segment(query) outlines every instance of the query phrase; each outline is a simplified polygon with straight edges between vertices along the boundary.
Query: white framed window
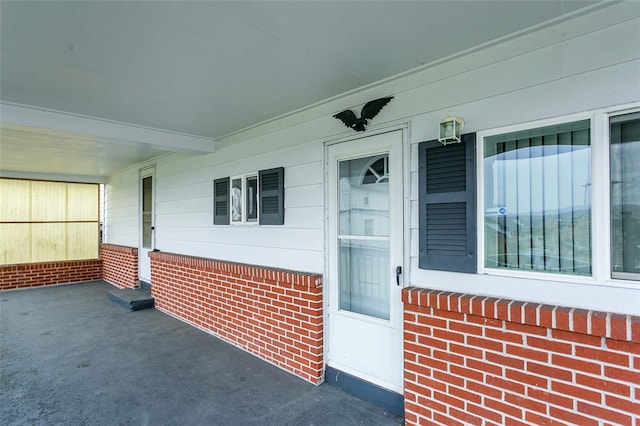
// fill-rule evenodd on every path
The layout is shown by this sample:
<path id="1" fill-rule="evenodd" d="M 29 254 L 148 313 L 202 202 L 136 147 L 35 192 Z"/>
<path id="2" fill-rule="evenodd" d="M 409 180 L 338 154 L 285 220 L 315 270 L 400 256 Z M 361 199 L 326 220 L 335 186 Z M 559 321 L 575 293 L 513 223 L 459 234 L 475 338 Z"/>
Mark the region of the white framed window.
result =
<path id="1" fill-rule="evenodd" d="M 243 175 L 230 178 L 230 193 L 231 197 L 230 208 L 230 214 L 231 224 L 254 224 L 258 223 L 258 173 Z"/>
<path id="2" fill-rule="evenodd" d="M 478 270 L 483 273 L 569 280 L 591 279 L 640 281 L 640 112 L 600 112 L 478 133 Z"/>
<path id="3" fill-rule="evenodd" d="M 611 116 L 609 122 L 610 148 L 610 202 L 611 232 L 611 266 L 613 278 L 633 280 L 640 280 L 640 112 Z"/>
<path id="4" fill-rule="evenodd" d="M 487 136 L 482 139 L 483 157 L 483 202 L 484 256 L 483 268 L 529 271 L 590 276 L 592 271 L 591 228 L 592 223 L 591 210 L 591 157 L 590 119 Z"/>

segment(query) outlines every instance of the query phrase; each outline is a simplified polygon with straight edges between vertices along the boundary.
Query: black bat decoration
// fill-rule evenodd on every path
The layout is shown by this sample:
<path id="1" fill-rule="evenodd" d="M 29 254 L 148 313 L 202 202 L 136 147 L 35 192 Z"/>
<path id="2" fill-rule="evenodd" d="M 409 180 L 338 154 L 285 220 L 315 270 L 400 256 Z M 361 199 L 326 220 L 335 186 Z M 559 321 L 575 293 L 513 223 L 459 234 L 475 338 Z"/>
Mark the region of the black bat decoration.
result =
<path id="1" fill-rule="evenodd" d="M 357 118 L 354 112 L 350 110 L 343 111 L 333 116 L 335 118 L 340 120 L 348 127 L 356 131 L 365 131 L 365 127 L 370 119 L 374 118 L 381 110 L 393 97 L 385 97 L 367 102 L 363 107 L 361 111 L 361 117 Z"/>

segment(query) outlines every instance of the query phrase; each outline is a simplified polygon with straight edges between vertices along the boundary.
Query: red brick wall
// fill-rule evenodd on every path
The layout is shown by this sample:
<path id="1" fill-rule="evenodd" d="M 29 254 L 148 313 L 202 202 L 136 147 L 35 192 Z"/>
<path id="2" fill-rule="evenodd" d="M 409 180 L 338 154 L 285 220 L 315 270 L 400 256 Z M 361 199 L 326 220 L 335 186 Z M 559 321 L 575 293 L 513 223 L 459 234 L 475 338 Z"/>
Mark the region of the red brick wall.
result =
<path id="1" fill-rule="evenodd" d="M 135 288 L 138 284 L 138 249 L 133 247 L 122 246 L 110 244 L 101 244 L 100 249 L 100 253 L 103 263 L 103 279 L 108 282 L 120 288 Z"/>
<path id="2" fill-rule="evenodd" d="M 0 290 L 23 288 L 97 280 L 102 277 L 102 263 L 100 259 L 91 259 L 87 260 L 61 261 L 6 265 L 0 265 Z"/>
<path id="3" fill-rule="evenodd" d="M 413 288 L 403 290 L 404 318 L 405 413 L 407 424 L 441 425 L 508 425 L 577 424 L 582 426 L 610 424 L 640 426 L 640 317 L 612 314 Z"/>
<path id="4" fill-rule="evenodd" d="M 321 383 L 323 367 L 323 338 L 322 275 L 271 269 L 260 267 L 158 252 L 150 252 L 152 291 L 156 308 L 207 331 L 315 384 Z"/>

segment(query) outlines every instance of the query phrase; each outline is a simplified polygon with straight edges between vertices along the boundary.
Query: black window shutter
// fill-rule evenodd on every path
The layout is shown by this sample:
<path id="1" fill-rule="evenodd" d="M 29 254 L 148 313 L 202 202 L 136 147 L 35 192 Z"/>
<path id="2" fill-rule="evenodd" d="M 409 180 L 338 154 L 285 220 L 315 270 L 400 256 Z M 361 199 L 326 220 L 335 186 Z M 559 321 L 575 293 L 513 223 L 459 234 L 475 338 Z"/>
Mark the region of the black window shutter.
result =
<path id="1" fill-rule="evenodd" d="M 227 177 L 214 180 L 214 225 L 229 225 L 230 221 L 230 207 L 229 203 L 230 179 L 231 178 Z"/>
<path id="2" fill-rule="evenodd" d="M 472 273 L 477 272 L 476 236 L 476 195 L 475 156 L 476 134 L 463 134 L 461 144 L 443 145 L 436 140 L 419 143 L 419 268 Z"/>
<path id="3" fill-rule="evenodd" d="M 284 225 L 284 167 L 271 169 L 259 171 L 259 207 L 260 211 L 259 218 L 260 225 Z"/>

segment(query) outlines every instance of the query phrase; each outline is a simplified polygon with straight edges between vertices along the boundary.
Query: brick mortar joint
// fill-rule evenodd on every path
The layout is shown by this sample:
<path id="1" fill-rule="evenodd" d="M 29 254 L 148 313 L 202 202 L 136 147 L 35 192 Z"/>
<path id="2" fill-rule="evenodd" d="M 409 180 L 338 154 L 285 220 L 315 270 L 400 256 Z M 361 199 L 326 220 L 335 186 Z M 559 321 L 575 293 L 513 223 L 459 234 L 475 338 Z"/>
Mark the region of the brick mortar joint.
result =
<path id="1" fill-rule="evenodd" d="M 263 266 L 231 262 L 217 259 L 197 257 L 179 254 L 163 252 L 150 252 L 149 254 L 152 264 L 155 262 L 177 266 L 189 267 L 198 270 L 206 271 L 210 270 L 214 273 L 223 273 L 234 274 L 253 278 L 271 280 L 278 283 L 291 284 L 297 287 L 307 288 L 312 291 L 321 289 L 323 285 L 323 279 L 322 274 L 273 268 Z"/>
<path id="2" fill-rule="evenodd" d="M 616 314 L 599 311 L 512 300 L 489 297 L 416 287 L 408 287 L 403 289 L 403 304 L 475 316 L 532 326 L 559 330 L 635 343 L 640 343 L 640 316 Z M 593 330 L 596 318 L 606 322 L 599 330 Z M 550 324 L 542 323 L 543 312 L 552 319 Z M 614 321 L 620 327 L 624 327 L 624 332 L 613 330 Z M 569 318 L 562 324 L 558 324 L 560 315 L 565 315 Z M 586 327 L 578 330 L 577 321 L 586 322 Z M 480 304 L 480 311 L 476 312 L 473 307 Z M 535 311 L 535 315 L 527 314 Z"/>

